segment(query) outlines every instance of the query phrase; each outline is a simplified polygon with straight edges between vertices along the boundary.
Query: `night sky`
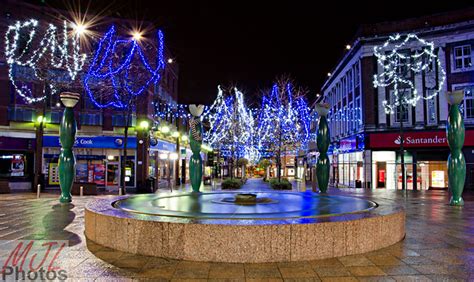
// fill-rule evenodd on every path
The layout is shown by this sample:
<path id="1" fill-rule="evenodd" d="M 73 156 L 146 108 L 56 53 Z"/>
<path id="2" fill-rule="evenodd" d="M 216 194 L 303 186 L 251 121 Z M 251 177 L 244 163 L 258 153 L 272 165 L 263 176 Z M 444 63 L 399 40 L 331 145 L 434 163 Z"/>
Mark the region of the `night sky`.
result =
<path id="1" fill-rule="evenodd" d="M 115 2 L 107 1 L 90 1 L 90 10 L 102 10 L 106 7 L 106 14 L 153 22 L 158 27 L 164 30 L 166 43 L 174 54 L 180 68 L 179 81 L 179 103 L 211 103 L 215 97 L 217 85 L 237 85 L 246 95 L 248 100 L 257 101 L 260 90 L 269 88 L 275 77 L 282 74 L 290 74 L 298 84 L 307 88 L 312 100 L 325 81 L 327 72 L 333 68 L 344 53 L 346 44 L 350 44 L 357 29 L 360 24 L 394 20 L 459 9 L 473 5 L 471 1 L 387 1 L 368 2 L 356 1 L 349 5 L 344 1 L 324 1 L 324 5 L 316 1 L 179 1 L 175 0 L 157 1 L 120 0 Z M 81 6 L 89 2 L 81 1 Z M 51 6 L 54 2 L 46 1 Z M 412 7 L 416 2 L 418 6 Z"/>

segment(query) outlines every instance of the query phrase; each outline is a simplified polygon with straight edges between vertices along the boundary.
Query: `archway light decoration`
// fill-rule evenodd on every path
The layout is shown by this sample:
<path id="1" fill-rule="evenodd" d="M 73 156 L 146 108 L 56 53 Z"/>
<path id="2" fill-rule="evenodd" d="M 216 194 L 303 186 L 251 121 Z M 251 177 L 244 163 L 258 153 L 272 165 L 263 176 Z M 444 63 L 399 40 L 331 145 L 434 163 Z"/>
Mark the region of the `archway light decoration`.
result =
<path id="1" fill-rule="evenodd" d="M 22 22 L 18 21 L 13 25 L 9 26 L 5 35 L 5 49 L 6 61 L 8 65 L 8 76 L 16 92 L 28 103 L 40 102 L 46 98 L 45 88 L 42 96 L 35 97 L 31 88 L 16 81 L 14 72 L 15 66 L 32 68 L 34 79 L 45 80 L 39 73 L 43 63 L 45 68 L 51 68 L 66 69 L 70 80 L 74 80 L 83 67 L 86 59 L 86 54 L 80 54 L 79 33 L 72 35 L 68 35 L 68 25 L 66 21 L 63 22 L 62 34 L 58 33 L 58 27 L 50 23 L 47 27 L 42 38 L 37 37 L 40 25 L 38 21 L 33 19 Z M 53 94 L 57 91 L 53 84 L 48 84 L 50 90 Z"/>
<path id="2" fill-rule="evenodd" d="M 438 50 L 435 48 L 434 43 L 420 38 L 414 34 L 403 35 L 397 34 L 392 36 L 382 45 L 374 47 L 374 54 L 377 58 L 377 62 L 383 69 L 382 73 L 374 75 L 374 87 L 393 87 L 393 101 L 383 100 L 384 109 L 387 114 L 393 114 L 396 108 L 401 104 L 415 106 L 420 99 L 430 100 L 440 93 L 443 88 L 446 76 L 446 73 L 442 66 L 437 54 Z M 430 93 L 425 95 L 418 92 L 411 78 L 411 74 L 415 75 L 423 73 L 432 73 L 435 77 L 439 77 L 438 81 Z M 405 52 L 415 47 L 418 48 L 415 52 Z M 406 88 L 410 90 L 409 95 L 405 93 Z"/>

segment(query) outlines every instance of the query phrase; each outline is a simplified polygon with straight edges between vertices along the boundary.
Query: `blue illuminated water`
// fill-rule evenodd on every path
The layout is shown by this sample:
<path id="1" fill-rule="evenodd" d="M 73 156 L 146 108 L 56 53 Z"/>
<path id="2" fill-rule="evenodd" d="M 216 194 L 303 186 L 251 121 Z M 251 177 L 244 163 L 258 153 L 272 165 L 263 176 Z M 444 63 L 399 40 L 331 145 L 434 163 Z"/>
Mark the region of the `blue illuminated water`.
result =
<path id="1" fill-rule="evenodd" d="M 161 195 L 153 194 L 140 195 L 132 196 L 114 203 L 114 207 L 133 213 L 161 216 L 194 218 L 217 219 L 264 219 L 285 218 L 320 217 L 353 213 L 367 211 L 376 208 L 377 204 L 373 202 L 359 198 L 334 195 L 323 195 L 307 192 L 303 193 L 293 192 L 254 192 L 259 198 L 264 197 L 272 199 L 275 203 L 271 203 L 248 205 L 242 205 L 219 202 L 224 198 L 234 197 L 236 193 L 230 192 L 218 192 L 216 193 L 190 193 Z"/>

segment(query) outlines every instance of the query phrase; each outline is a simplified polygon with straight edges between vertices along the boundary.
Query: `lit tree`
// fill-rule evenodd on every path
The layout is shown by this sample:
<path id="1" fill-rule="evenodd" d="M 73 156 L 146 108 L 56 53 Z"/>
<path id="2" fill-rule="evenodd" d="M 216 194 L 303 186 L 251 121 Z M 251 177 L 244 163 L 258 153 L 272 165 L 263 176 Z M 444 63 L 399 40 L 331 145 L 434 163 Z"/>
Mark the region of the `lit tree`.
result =
<path id="1" fill-rule="evenodd" d="M 258 115 L 258 125 L 257 129 L 258 147 L 264 155 L 269 155 L 276 158 L 278 181 L 281 181 L 281 162 L 282 154 L 286 155 L 287 151 L 296 149 L 301 146 L 306 146 L 310 138 L 309 123 L 310 125 L 310 115 L 308 106 L 304 98 L 306 91 L 300 88 L 294 89 L 291 79 L 283 77 L 279 79 L 273 86 L 271 91 L 263 96 L 260 111 Z"/>
<path id="2" fill-rule="evenodd" d="M 27 104 L 42 103 L 42 115 L 37 119 L 38 125 L 36 131 L 36 146 L 34 188 L 38 185 L 42 172 L 42 146 L 45 119 L 47 107 L 50 102 L 50 96 L 56 94 L 61 89 L 70 89 L 79 87 L 75 82 L 84 65 L 86 54 L 80 54 L 79 38 L 85 29 L 78 29 L 78 25 L 72 25 L 68 29 L 68 24 L 65 20 L 61 29 L 50 23 L 43 26 L 36 20 L 32 19 L 27 21 L 18 21 L 13 25 L 9 26 L 5 35 L 5 53 L 9 79 L 17 95 L 21 97 Z M 38 83 L 44 87 L 41 95 L 35 95 L 30 85 L 24 81 Z"/>
<path id="3" fill-rule="evenodd" d="M 254 136 L 254 120 L 252 111 L 247 108 L 244 101 L 243 93 L 236 88 L 233 89 L 234 95 L 225 96 L 222 87 L 218 86 L 218 96 L 214 102 L 203 115 L 203 120 L 209 121 L 209 130 L 204 134 L 204 139 L 208 144 L 217 149 L 224 156 L 228 157 L 230 166 L 230 177 L 233 178 L 233 172 L 234 162 L 239 158 L 245 158 L 251 162 L 255 162 L 259 160 L 258 152 L 253 144 Z"/>
<path id="4" fill-rule="evenodd" d="M 131 39 L 121 39 L 117 37 L 114 26 L 113 25 L 100 41 L 94 56 L 89 66 L 89 69 L 84 77 L 84 87 L 90 99 L 97 108 L 115 108 L 123 111 L 124 119 L 124 139 L 123 154 L 121 168 L 121 192 L 125 194 L 125 169 L 127 157 L 127 152 L 128 130 L 132 123 L 132 115 L 136 112 L 138 107 L 145 106 L 139 98 L 142 95 L 150 91 L 151 86 L 156 84 L 159 80 L 161 76 L 161 72 L 165 66 L 163 58 L 163 35 L 161 31 L 157 31 L 157 46 L 156 50 L 153 48 L 157 53 L 155 61 L 151 64 L 139 43 L 141 35 L 137 34 Z"/>
<path id="5" fill-rule="evenodd" d="M 382 68 L 383 72 L 374 75 L 374 87 L 380 87 L 393 89 L 393 94 L 388 101 L 386 100 L 382 102 L 387 114 L 395 114 L 400 123 L 400 149 L 402 180 L 402 190 L 406 188 L 405 178 L 403 120 L 408 111 L 410 106 L 415 107 L 419 101 L 423 99 L 428 100 L 434 98 L 442 90 L 445 79 L 445 72 L 437 55 L 438 50 L 433 43 L 420 38 L 414 34 L 403 35 L 397 34 L 390 37 L 384 44 L 374 47 L 374 54 L 377 58 L 378 65 Z M 426 94 L 418 93 L 414 82 L 416 74 L 425 76 L 425 84 Z"/>

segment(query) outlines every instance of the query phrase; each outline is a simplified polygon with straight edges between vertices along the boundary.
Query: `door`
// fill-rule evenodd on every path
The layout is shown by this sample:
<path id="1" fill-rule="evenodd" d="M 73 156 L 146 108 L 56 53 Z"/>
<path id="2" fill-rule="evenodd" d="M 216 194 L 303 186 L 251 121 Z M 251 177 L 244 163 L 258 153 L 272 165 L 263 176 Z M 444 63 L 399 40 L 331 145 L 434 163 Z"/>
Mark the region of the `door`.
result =
<path id="1" fill-rule="evenodd" d="M 106 181 L 105 185 L 107 190 L 118 190 L 119 185 L 120 181 L 120 166 L 118 162 L 107 162 L 106 167 Z"/>
<path id="2" fill-rule="evenodd" d="M 377 162 L 377 188 L 385 188 L 386 186 L 386 162 Z"/>

